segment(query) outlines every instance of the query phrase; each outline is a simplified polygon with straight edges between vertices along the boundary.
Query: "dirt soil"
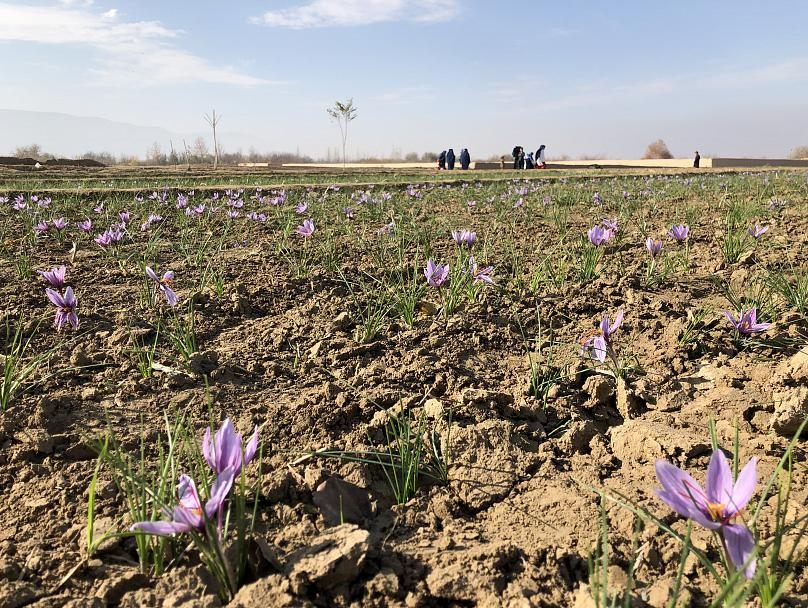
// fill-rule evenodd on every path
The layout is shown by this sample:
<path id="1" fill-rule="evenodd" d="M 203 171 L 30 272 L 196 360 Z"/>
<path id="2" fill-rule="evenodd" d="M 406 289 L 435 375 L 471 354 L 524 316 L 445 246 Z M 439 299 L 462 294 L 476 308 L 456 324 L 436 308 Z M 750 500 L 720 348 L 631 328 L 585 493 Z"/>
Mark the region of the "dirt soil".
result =
<path id="1" fill-rule="evenodd" d="M 226 289 L 222 298 L 182 280 L 194 271 L 178 251 L 162 249 L 161 268 L 175 270 L 180 299 L 193 303 L 200 349 L 187 370 L 167 359 L 168 370 L 143 379 L 132 360 L 130 326 L 152 330 L 135 304 L 143 275 L 132 260 L 119 265 L 89 242 L 70 260 L 70 242 L 40 241 L 31 260 L 35 270 L 65 263 L 79 299 L 81 324 L 77 333 L 45 331 L 52 314 L 39 277 L 20 279 L 9 256 L 0 264 L 0 290 L 5 318 L 47 318 L 33 344 L 37 352 L 58 346 L 60 354 L 0 420 L 0 608 L 106 606 L 220 606 L 212 581 L 191 550 L 160 579 L 140 574 L 132 538 L 112 540 L 88 559 L 85 547 L 88 487 L 97 461 L 87 442 L 110 425 L 134 453 L 142 433 L 149 442 L 165 430 L 164 413 L 184 410 L 194 415 L 200 439 L 211 409 L 217 421 L 229 415 L 243 434 L 260 424 L 264 449 L 257 534 L 265 558 L 229 606 L 589 606 L 587 558 L 598 535 L 600 497 L 593 489 L 618 490 L 682 532 L 687 526 L 655 497 L 654 460 L 665 457 L 702 480 L 711 451 L 707 420 L 715 419 L 719 444 L 730 449 L 738 428 L 742 460 L 759 457 L 759 478 L 768 479 L 808 406 L 808 355 L 805 318 L 784 310 L 769 336 L 792 339 L 788 348 L 735 348 L 721 311 L 729 307 L 713 277 L 743 288 L 761 265 L 790 260 L 803 265 L 808 231 L 806 200 L 794 201 L 772 224 L 768 246 L 735 266 L 723 264 L 719 247 L 724 218 L 696 195 L 687 202 L 701 211 L 691 244 L 691 270 L 651 289 L 641 283 L 646 250 L 635 226 L 606 255 L 602 275 L 584 286 L 574 280 L 533 290 L 524 284 L 487 290 L 478 302 L 464 306 L 446 322 L 432 314 L 439 300 L 427 293 L 411 328 L 392 318 L 369 343 L 357 340 L 357 308 L 343 280 L 321 268 L 297 278 L 275 248 L 278 237 L 271 229 L 250 231 L 248 243 L 220 254 Z M 425 413 L 451 453 L 448 485 L 425 483 L 408 503 L 396 506 L 377 466 L 299 455 L 322 448 L 358 450 L 382 443 L 387 409 Z M 679 556 L 679 544 L 649 524 L 639 532 L 635 606 L 664 606 L 672 589 Z M 603 313 L 626 310 L 618 344 L 635 355 L 643 371 L 624 381 L 596 372 L 578 353 L 581 342 L 595 331 Z M 357 524 L 328 525 L 313 497 L 318 486 L 332 477 L 369 489 L 374 513 Z M 522 332 L 537 337 L 540 320 L 563 348 L 564 374 L 544 401 L 530 395 L 530 365 Z M 494 237 L 495 207 L 465 208 L 450 192 L 413 211 L 417 220 L 443 214 L 449 226 L 476 229 L 483 240 Z M 618 589 L 626 579 L 635 517 L 614 505 L 610 508 L 611 582 Z M 126 528 L 125 504 L 108 471 L 102 469 L 98 486 L 96 531 Z M 526 245 L 525 268 L 536 268 L 544 243 L 557 241 L 556 228 L 545 220 L 521 224 L 519 242 Z M 716 589 L 700 563 L 689 558 L 683 580 L 694 605 L 705 605 Z M 805 513 L 808 489 L 803 442 L 797 446 L 793 501 L 795 516 Z M 598 212 L 587 203 L 597 185 L 585 183 L 582 207 L 570 217 L 570 233 L 584 234 Z M 808 570 L 799 568 L 782 605 L 808 606 Z M 696 344 L 679 345 L 689 314 L 702 307 L 710 309 Z M 358 272 L 373 265 L 345 240 L 344 273 Z M 677 215 L 664 206 L 650 223 L 660 236 Z M 706 530 L 694 530 L 693 543 L 700 547 L 714 546 Z M 450 260 L 455 245 L 446 237 L 434 254 Z M 509 261 L 494 261 L 496 279 L 506 280 Z M 764 537 L 774 523 L 765 513 L 758 529 Z"/>

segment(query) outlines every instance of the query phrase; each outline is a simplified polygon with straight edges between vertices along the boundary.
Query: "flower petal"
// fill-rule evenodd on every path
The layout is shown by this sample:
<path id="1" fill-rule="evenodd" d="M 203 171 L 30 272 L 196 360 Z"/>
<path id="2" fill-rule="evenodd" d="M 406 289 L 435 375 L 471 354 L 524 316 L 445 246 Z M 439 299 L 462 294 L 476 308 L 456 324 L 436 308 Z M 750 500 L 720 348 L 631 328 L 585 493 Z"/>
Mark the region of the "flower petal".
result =
<path id="1" fill-rule="evenodd" d="M 732 473 L 727 460 L 721 449 L 714 451 L 711 457 L 707 472 L 707 476 L 705 485 L 708 502 L 726 505 L 730 502 L 732 497 L 733 483 Z"/>
<path id="2" fill-rule="evenodd" d="M 166 521 L 154 521 L 152 522 L 140 522 L 136 523 L 130 527 L 130 531 L 141 531 L 148 534 L 161 535 L 168 535 L 186 532 L 193 528 L 184 522 Z"/>
<path id="3" fill-rule="evenodd" d="M 676 512 L 686 517 L 692 517 L 694 512 L 706 513 L 707 496 L 700 484 L 690 475 L 667 461 L 660 459 L 656 461 L 655 467 L 657 478 L 662 486 L 664 495 L 659 497 Z"/>
<path id="4" fill-rule="evenodd" d="M 733 515 L 744 509 L 754 493 L 757 485 L 756 464 L 756 458 L 752 458 L 744 467 L 739 474 L 735 482 L 727 508 Z"/>
<path id="5" fill-rule="evenodd" d="M 756 558 L 752 557 L 756 544 L 755 540 L 751 532 L 746 526 L 738 524 L 731 524 L 722 527 L 722 534 L 725 541 L 729 557 L 735 567 L 739 569 L 743 568 L 743 574 L 747 579 L 751 579 L 755 572 L 756 568 Z"/>
<path id="6" fill-rule="evenodd" d="M 258 446 L 258 428 L 256 425 L 254 432 L 245 448 L 243 458 L 243 465 L 245 466 L 250 463 L 255 456 Z"/>
<path id="7" fill-rule="evenodd" d="M 210 491 L 210 497 L 205 506 L 205 513 L 208 518 L 212 518 L 221 506 L 229 493 L 232 487 L 236 471 L 232 468 L 227 468 L 219 474 Z"/>

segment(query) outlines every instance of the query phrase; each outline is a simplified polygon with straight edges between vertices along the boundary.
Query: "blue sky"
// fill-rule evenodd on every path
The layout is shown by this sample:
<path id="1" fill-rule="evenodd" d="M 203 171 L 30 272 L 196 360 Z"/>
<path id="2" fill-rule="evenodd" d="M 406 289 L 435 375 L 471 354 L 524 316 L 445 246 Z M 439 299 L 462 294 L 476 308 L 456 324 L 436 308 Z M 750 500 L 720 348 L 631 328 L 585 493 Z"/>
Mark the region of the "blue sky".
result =
<path id="1" fill-rule="evenodd" d="M 796 145 L 808 145 L 808 48 L 802 31 L 808 17 L 808 3 L 799 1 L 617 2 L 500 0 L 242 0 L 229 2 L 134 0 L 0 0 L 0 108 L 58 112 L 160 127 L 185 135 L 205 132 L 201 115 L 214 106 L 220 114 L 225 149 L 298 150 L 317 156 L 338 145 L 338 132 L 324 111 L 334 100 L 353 97 L 360 113 L 349 134 L 349 154 L 362 155 L 469 147 L 474 157 L 506 153 L 517 143 L 532 149 L 545 142 L 550 157 L 562 154 L 638 157 L 649 142 L 662 137 L 677 156 L 690 156 L 696 148 L 704 154 L 783 156 Z M 124 152 L 125 142 L 110 142 L 108 150 Z M 29 142 L 2 142 L 0 149 Z"/>

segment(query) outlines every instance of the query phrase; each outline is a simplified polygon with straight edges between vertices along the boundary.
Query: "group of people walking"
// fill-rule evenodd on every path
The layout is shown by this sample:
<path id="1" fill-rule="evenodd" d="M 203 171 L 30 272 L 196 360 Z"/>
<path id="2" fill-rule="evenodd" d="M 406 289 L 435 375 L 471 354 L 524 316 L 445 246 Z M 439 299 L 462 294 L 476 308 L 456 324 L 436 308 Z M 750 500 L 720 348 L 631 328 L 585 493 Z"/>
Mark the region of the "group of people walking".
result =
<path id="1" fill-rule="evenodd" d="M 456 157 L 453 149 L 443 150 L 438 157 L 438 170 L 454 170 L 456 161 Z M 468 170 L 470 166 L 470 155 L 467 148 L 463 148 L 460 153 L 459 160 L 461 170 Z"/>
<path id="2" fill-rule="evenodd" d="M 526 155 L 523 146 L 515 146 L 512 152 L 513 159 L 513 169 L 546 169 L 546 163 L 545 152 L 546 146 L 542 143 L 535 153 L 529 151 Z"/>

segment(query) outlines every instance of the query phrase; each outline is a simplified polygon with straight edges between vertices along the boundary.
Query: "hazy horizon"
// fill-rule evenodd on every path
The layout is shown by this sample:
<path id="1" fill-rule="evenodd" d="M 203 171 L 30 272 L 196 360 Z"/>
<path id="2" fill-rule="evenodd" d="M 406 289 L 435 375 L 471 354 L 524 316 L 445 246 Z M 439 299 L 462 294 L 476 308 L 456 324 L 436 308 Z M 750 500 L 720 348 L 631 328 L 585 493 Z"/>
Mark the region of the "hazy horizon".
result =
<path id="1" fill-rule="evenodd" d="M 352 158 L 468 147 L 475 159 L 506 153 L 517 143 L 531 150 L 545 142 L 549 156 L 640 157 L 650 142 L 662 138 L 676 157 L 689 157 L 697 148 L 703 155 L 784 157 L 797 146 L 807 145 L 808 57 L 800 31 L 808 6 L 792 0 L 765 6 L 746 1 L 733 3 L 732 9 L 686 1 L 666 6 L 632 0 L 608 7 L 577 1 L 558 5 L 541 2 L 492 3 L 481 0 L 255 0 L 223 5 L 208 0 L 192 3 L 121 0 L 0 0 L 0 49 L 9 60 L 0 65 L 0 154 L 37 142 L 46 151 L 73 157 L 88 151 L 144 156 L 153 140 L 168 150 L 168 139 L 211 137 L 201 115 L 215 108 L 221 115 L 221 142 L 226 151 L 297 152 L 319 158 L 339 146 L 339 132 L 324 110 L 336 101 L 353 97 L 360 113 L 349 129 L 348 152 Z M 21 117 L 9 110 L 66 114 L 73 122 Z M 124 125 L 99 125 L 95 118 Z"/>

